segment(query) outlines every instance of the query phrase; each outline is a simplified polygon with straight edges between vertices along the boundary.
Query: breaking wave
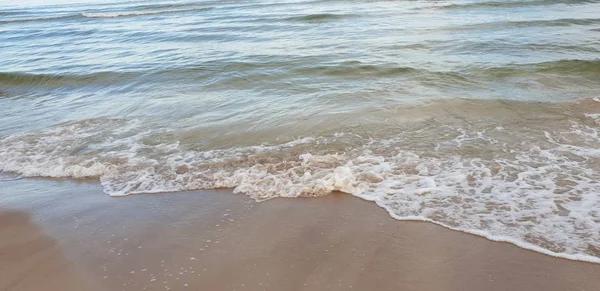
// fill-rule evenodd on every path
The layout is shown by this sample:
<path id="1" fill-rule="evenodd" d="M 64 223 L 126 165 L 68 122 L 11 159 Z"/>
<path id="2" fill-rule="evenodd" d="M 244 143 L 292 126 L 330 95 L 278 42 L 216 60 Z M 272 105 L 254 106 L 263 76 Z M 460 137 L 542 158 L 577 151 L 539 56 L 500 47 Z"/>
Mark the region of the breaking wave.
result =
<path id="1" fill-rule="evenodd" d="M 387 137 L 377 138 L 352 131 L 304 137 L 284 142 L 228 148 L 205 149 L 176 140 L 169 130 L 143 129 L 140 120 L 94 119 L 65 124 L 42 131 L 9 136 L 0 141 L 0 169 L 28 177 L 99 179 L 104 191 L 112 196 L 134 194 L 222 188 L 232 188 L 235 193 L 244 193 L 259 201 L 280 197 L 309 197 L 325 195 L 334 191 L 348 193 L 376 203 L 397 219 L 430 221 L 449 228 L 484 236 L 493 240 L 505 241 L 553 256 L 600 263 L 600 183 L 597 179 L 600 173 L 600 156 L 597 114 L 588 113 L 517 124 L 511 118 L 502 121 L 456 124 L 432 120 L 414 124 Z M 535 104 L 531 108 L 541 107 L 551 105 Z"/>

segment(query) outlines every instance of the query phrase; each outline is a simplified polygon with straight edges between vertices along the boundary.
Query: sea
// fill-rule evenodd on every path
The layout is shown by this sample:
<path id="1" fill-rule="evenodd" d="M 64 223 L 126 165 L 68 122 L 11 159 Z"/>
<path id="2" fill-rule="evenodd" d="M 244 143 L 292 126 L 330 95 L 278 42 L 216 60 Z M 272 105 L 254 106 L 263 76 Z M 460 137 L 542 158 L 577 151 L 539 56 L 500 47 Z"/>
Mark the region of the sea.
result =
<path id="1" fill-rule="evenodd" d="M 421 220 L 558 257 L 600 263 L 600 1 L 514 0 L 395 1 L 305 0 L 222 0 L 216 1 L 160 0 L 152 1 L 0 0 L 0 168 L 2 181 L 42 177 L 99 182 L 105 194 L 113 196 L 223 188 L 263 201 L 275 198 L 317 197 L 339 191 L 377 204 L 397 220 Z"/>

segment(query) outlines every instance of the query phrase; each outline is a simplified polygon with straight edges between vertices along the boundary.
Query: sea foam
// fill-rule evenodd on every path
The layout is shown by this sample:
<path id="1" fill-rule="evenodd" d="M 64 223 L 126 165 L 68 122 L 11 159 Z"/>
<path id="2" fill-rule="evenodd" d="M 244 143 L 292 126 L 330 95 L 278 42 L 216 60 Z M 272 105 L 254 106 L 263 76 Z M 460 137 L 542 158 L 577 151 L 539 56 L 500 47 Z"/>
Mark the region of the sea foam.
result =
<path id="1" fill-rule="evenodd" d="M 496 241 L 506 241 L 522 247 L 557 257 L 600 263 L 600 185 L 597 180 L 599 176 L 600 139 L 596 127 L 572 121 L 555 130 L 511 132 L 508 124 L 477 128 L 432 125 L 429 129 L 402 132 L 388 138 L 375 139 L 354 134 L 341 133 L 296 139 L 281 143 L 217 149 L 194 149 L 167 138 L 168 132 L 140 128 L 141 122 L 122 120 L 87 120 L 40 131 L 10 136 L 0 140 L 0 169 L 27 177 L 98 178 L 106 194 L 113 196 L 135 194 L 221 188 L 232 188 L 235 193 L 243 193 L 259 201 L 280 197 L 309 197 L 326 195 L 334 191 L 348 193 L 375 203 L 384 208 L 396 219 L 429 221 L 451 229 L 483 236 Z M 434 129 L 440 131 L 428 141 L 423 133 Z M 332 144 L 346 145 L 341 152 L 332 151 Z"/>

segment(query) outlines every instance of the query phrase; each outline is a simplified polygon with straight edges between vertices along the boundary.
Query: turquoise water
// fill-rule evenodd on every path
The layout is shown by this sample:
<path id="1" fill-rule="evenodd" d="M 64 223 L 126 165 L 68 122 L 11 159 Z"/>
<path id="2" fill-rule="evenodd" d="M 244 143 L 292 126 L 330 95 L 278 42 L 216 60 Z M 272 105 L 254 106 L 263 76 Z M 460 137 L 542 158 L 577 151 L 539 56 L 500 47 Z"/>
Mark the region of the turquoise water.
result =
<path id="1" fill-rule="evenodd" d="M 10 1 L 0 6 L 0 167 L 6 180 L 21 176 L 99 180 L 108 195 L 121 195 L 227 187 L 261 200 L 279 197 L 320 196 L 337 190 L 376 202 L 397 219 L 418 219 L 512 243 L 552 255 L 600 262 L 600 138 L 597 132 L 600 121 L 600 1 L 326 1 L 66 1 L 44 2 Z"/>

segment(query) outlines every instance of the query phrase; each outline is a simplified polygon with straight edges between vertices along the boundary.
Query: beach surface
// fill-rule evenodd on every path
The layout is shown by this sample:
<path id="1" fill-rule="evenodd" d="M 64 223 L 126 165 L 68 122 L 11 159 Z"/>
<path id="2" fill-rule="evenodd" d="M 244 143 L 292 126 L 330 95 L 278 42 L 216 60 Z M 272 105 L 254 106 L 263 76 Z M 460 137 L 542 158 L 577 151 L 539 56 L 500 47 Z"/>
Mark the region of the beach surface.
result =
<path id="1" fill-rule="evenodd" d="M 200 191 L 164 194 L 134 195 L 114 199 L 103 193 L 96 183 L 76 183 L 68 180 L 25 180 L 0 182 L 0 290 L 297 290 L 595 290 L 600 284 L 600 265 L 557 258 L 522 249 L 507 243 L 493 242 L 480 237 L 449 230 L 427 222 L 396 221 L 376 205 L 346 194 L 337 193 L 317 198 L 277 199 L 258 203 L 243 195 L 233 195 L 230 190 Z"/>

